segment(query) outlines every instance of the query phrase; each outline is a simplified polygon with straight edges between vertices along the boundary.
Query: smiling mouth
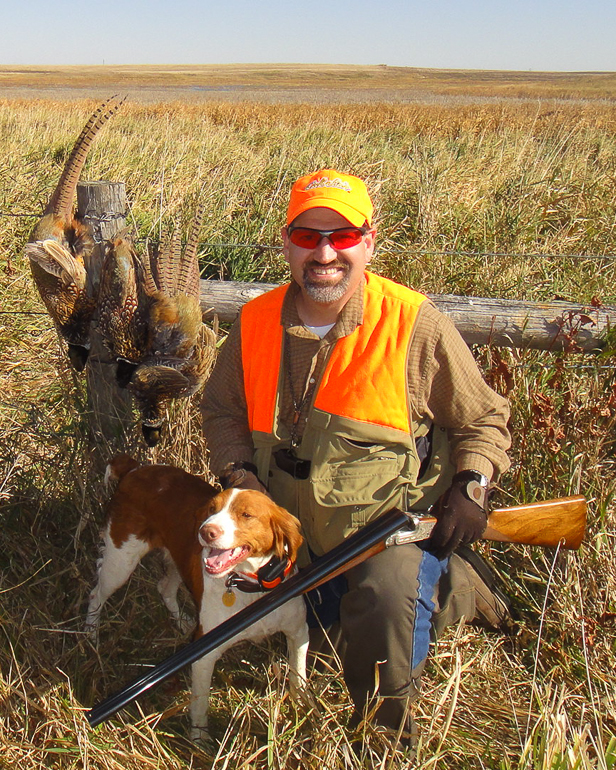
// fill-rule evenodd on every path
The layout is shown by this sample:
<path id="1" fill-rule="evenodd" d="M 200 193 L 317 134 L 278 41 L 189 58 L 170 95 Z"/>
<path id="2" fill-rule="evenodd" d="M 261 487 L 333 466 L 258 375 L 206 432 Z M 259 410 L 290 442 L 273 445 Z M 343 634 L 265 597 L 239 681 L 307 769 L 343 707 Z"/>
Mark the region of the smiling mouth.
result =
<path id="1" fill-rule="evenodd" d="M 341 264 L 336 264 L 324 266 L 315 264 L 306 267 L 304 274 L 314 280 L 325 279 L 336 277 L 347 272 L 347 268 Z"/>
<path id="2" fill-rule="evenodd" d="M 226 549 L 210 548 L 208 554 L 204 549 L 203 556 L 203 562 L 206 572 L 211 575 L 221 575 L 227 572 L 234 566 L 245 559 L 250 554 L 250 548 L 247 546 L 241 546 L 231 549 Z"/>

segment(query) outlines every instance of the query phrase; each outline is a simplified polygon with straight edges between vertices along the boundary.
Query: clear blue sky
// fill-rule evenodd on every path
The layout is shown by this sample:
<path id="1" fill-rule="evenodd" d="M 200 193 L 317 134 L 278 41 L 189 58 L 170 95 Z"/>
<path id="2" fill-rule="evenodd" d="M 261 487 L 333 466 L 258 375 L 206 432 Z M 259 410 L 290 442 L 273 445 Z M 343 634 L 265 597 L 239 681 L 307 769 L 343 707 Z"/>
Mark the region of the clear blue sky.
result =
<path id="1" fill-rule="evenodd" d="M 295 63 L 384 64 L 395 66 L 447 68 L 582 71 L 616 71 L 616 0 L 380 0 L 201 0 L 107 0 L 103 2 L 78 3 L 74 0 L 0 0 L 0 64 L 185 64 L 288 62 Z"/>

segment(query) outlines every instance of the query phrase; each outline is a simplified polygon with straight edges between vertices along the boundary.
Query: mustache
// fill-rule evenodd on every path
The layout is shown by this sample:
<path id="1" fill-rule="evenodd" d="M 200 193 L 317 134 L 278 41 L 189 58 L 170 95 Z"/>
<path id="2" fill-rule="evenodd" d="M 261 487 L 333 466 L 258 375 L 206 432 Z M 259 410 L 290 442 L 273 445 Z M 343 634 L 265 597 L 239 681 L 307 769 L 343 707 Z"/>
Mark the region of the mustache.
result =
<path id="1" fill-rule="evenodd" d="M 316 261 L 312 261 L 304 265 L 304 272 L 308 271 L 312 269 L 327 268 L 331 268 L 340 269 L 346 271 L 348 270 L 348 264 L 340 260 L 335 261 L 324 264 Z"/>

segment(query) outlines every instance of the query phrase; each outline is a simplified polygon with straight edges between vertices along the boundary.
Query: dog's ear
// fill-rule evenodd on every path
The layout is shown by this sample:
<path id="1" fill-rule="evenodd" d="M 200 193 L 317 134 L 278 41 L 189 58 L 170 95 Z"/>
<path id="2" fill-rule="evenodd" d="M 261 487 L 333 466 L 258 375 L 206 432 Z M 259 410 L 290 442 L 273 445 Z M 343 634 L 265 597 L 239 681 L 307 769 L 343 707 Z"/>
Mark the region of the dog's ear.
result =
<path id="1" fill-rule="evenodd" d="M 298 551 L 303 541 L 301 533 L 301 525 L 298 519 L 279 506 L 276 506 L 272 516 L 272 527 L 274 535 L 274 549 L 277 556 L 282 559 L 286 554 L 293 563 L 296 559 Z"/>

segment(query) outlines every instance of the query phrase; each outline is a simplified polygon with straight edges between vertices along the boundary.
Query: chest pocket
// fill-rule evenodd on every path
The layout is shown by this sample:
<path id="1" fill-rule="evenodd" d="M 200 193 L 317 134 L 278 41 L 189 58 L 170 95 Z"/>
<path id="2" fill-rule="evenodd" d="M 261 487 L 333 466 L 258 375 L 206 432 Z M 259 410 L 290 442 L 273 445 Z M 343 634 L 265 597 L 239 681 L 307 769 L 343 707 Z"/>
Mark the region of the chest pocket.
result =
<path id="1" fill-rule="evenodd" d="M 402 476 L 407 476 L 409 457 L 408 449 L 399 444 L 375 443 L 346 436 L 345 435 L 322 436 L 315 443 L 311 473 L 311 484 L 315 502 L 322 507 L 369 506 L 383 503 L 391 499 L 393 491 L 399 484 Z"/>

